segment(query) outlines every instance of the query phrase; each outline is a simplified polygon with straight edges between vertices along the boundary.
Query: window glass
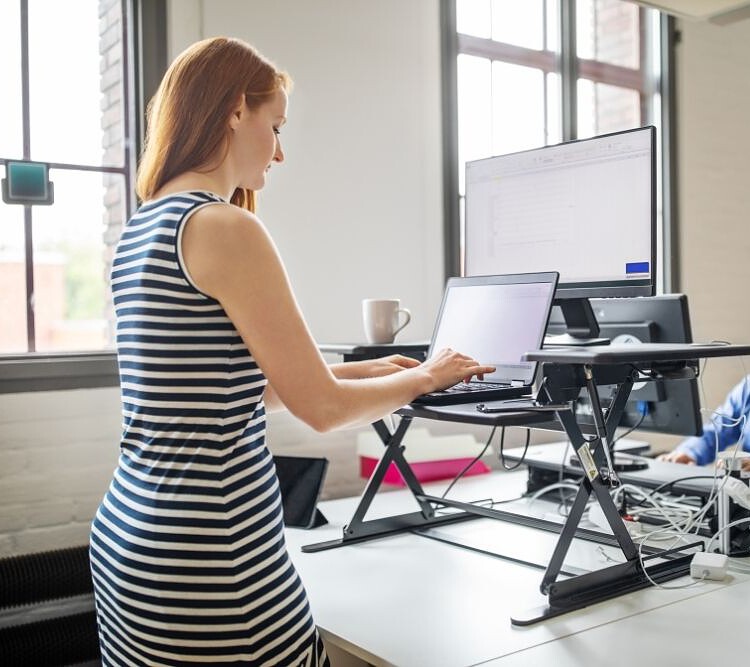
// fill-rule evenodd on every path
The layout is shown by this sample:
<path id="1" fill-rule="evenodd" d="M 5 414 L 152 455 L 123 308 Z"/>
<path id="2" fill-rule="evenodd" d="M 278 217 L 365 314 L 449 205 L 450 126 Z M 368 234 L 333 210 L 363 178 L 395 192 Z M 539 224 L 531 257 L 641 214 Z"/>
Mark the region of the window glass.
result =
<path id="1" fill-rule="evenodd" d="M 19 1 L 0 2 L 0 88 L 3 92 L 0 108 L 0 158 L 18 158 L 23 157 L 22 107 L 20 102 L 22 98 L 21 72 L 20 25 Z"/>
<path id="2" fill-rule="evenodd" d="M 97 0 L 77 0 L 73 3 L 56 0 L 29 0 L 29 66 L 31 149 L 33 159 L 71 164 L 100 165 L 104 163 L 105 139 L 110 149 L 111 137 L 107 135 L 112 126 L 122 123 L 120 60 L 121 46 L 120 3 L 101 3 Z M 119 167 L 122 163 L 122 152 L 108 154 L 109 164 Z M 60 30 L 61 25 L 75 25 L 74 38 L 68 30 Z M 100 5 L 105 13 L 100 17 Z"/>
<path id="3" fill-rule="evenodd" d="M 576 50 L 578 57 L 635 69 L 640 68 L 640 36 L 639 9 L 637 5 L 619 0 L 577 0 L 576 9 Z"/>
<path id="4" fill-rule="evenodd" d="M 544 49 L 544 0 L 528 0 L 519 3 L 515 0 L 492 0 L 492 40 L 538 50 Z"/>
<path id="5" fill-rule="evenodd" d="M 50 170 L 55 189 L 55 205 L 48 207 L 35 207 L 33 236 L 34 246 L 35 328 L 36 350 L 40 352 L 81 351 L 101 350 L 111 346 L 111 336 L 109 331 L 108 258 L 108 246 L 112 244 L 107 238 L 109 212 L 105 202 L 105 192 L 112 178 L 96 172 L 61 170 Z"/>
<path id="6" fill-rule="evenodd" d="M 583 138 L 638 127 L 646 123 L 641 119 L 641 97 L 639 91 L 590 81 L 585 79 L 578 79 L 578 137 Z"/>
<path id="7" fill-rule="evenodd" d="M 24 222 L 23 207 L 16 205 L 7 205 L 0 200 L 0 313 L 2 313 L 2 326 L 0 326 L 0 352 L 9 353 L 25 353 L 27 349 L 26 296 Z"/>
<path id="8" fill-rule="evenodd" d="M 464 164 L 468 161 L 490 156 L 492 149 L 492 93 L 491 60 L 461 54 L 457 58 L 458 80 L 458 128 L 460 138 L 458 146 L 459 184 L 459 192 L 463 194 L 465 177 Z"/>
<path id="9" fill-rule="evenodd" d="M 0 83 L 7 90 L 21 89 L 24 80 L 29 90 L 29 106 L 25 114 L 20 93 L 11 95 L 11 102 L 0 107 L 0 159 L 24 158 L 23 134 L 31 138 L 28 159 L 51 163 L 49 176 L 54 186 L 54 204 L 29 207 L 0 204 L 0 307 L 10 323 L 0 331 L 0 355 L 33 352 L 53 353 L 110 351 L 114 348 L 112 299 L 108 289 L 111 258 L 131 202 L 130 170 L 125 161 L 126 111 L 124 46 L 126 27 L 122 0 L 77 0 L 71 3 L 54 0 L 16 0 L 0 4 Z M 20 8 L 28 7 L 28 34 L 23 38 Z M 28 69 L 22 68 L 24 42 L 28 42 Z M 60 26 L 75 25 L 73 34 Z"/>
<path id="10" fill-rule="evenodd" d="M 496 61 L 492 63 L 492 106 L 493 116 L 492 155 L 498 155 L 544 145 L 545 139 L 545 101 L 543 72 L 538 69 Z"/>
<path id="11" fill-rule="evenodd" d="M 490 0 L 457 0 L 458 32 L 466 35 L 459 43 L 457 78 L 458 108 L 459 198 L 464 194 L 465 161 L 638 127 L 651 123 L 661 132 L 659 89 L 661 40 L 659 11 L 642 8 L 639 3 L 617 0 Z M 569 70 L 562 70 L 560 55 L 563 48 L 578 56 L 577 81 L 568 82 Z M 563 7 L 576 18 L 576 30 L 564 32 L 560 13 Z M 661 243 L 661 184 L 657 182 L 657 243 Z M 569 103 L 561 94 L 568 84 L 574 87 Z M 491 40 L 476 40 L 474 36 L 487 37 L 487 24 L 491 26 Z M 661 168 L 659 149 L 661 140 L 657 139 L 657 175 Z M 459 228 L 463 231 L 463 202 L 461 198 Z M 564 120 L 574 113 L 577 121 L 564 126 Z M 488 121 L 485 111 L 489 94 L 491 117 Z M 483 58 L 469 57 L 469 53 L 482 53 Z M 487 67 L 491 70 L 488 84 Z"/>
<path id="12" fill-rule="evenodd" d="M 545 43 L 547 49 L 554 52 L 558 52 L 560 47 L 560 7 L 559 0 L 546 0 L 545 4 L 546 20 Z"/>
<path id="13" fill-rule="evenodd" d="M 484 38 L 489 38 L 491 35 L 491 5 L 490 0 L 456 0 L 456 10 L 457 32 L 463 34 Z"/>

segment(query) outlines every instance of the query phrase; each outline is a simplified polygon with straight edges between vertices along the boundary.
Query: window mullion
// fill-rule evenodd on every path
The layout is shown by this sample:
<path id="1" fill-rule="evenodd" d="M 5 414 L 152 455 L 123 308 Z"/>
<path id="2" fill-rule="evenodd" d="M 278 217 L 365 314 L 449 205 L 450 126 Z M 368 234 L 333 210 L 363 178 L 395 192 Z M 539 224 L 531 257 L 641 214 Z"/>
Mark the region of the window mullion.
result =
<path id="1" fill-rule="evenodd" d="M 640 91 L 647 94 L 643 73 L 643 69 L 638 70 L 595 60 L 582 59 L 578 59 L 576 75 L 596 82 Z M 644 113 L 643 116 L 645 119 L 648 115 Z"/>
<path id="2" fill-rule="evenodd" d="M 455 0 L 440 0 L 440 17 L 442 28 L 441 53 L 442 67 L 442 83 L 441 94 L 443 114 L 443 177 L 444 239 L 444 279 L 461 274 L 461 259 L 459 250 L 461 242 L 460 215 L 460 198 L 458 176 L 458 121 L 457 98 L 457 57 L 460 50 L 458 44 L 460 37 L 456 29 L 456 7 Z"/>
<path id="3" fill-rule="evenodd" d="M 496 41 L 491 39 L 472 36 L 458 33 L 457 37 L 459 53 L 507 63 L 531 67 L 543 70 L 548 73 L 557 71 L 555 54 L 546 50 L 538 50 Z"/>
<path id="4" fill-rule="evenodd" d="M 561 88 L 562 140 L 567 141 L 577 138 L 577 82 L 578 78 L 576 44 L 576 17 L 575 0 L 560 0 L 560 64 Z"/>
<path id="5" fill-rule="evenodd" d="M 29 27 L 28 0 L 20 0 L 20 37 L 21 59 L 21 90 L 23 149 L 23 160 L 31 160 L 30 101 L 29 63 Z M 32 352 L 36 351 L 35 332 L 34 295 L 34 275 L 32 208 L 28 205 L 24 205 L 24 248 L 25 276 L 25 305 L 27 344 L 27 351 Z"/>

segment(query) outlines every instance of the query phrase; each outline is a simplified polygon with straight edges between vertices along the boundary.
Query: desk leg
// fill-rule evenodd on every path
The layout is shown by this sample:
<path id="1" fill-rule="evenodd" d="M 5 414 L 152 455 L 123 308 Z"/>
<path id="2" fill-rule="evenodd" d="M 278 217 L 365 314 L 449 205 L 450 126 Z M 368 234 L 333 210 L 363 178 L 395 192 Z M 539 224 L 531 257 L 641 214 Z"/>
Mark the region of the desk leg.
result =
<path id="1" fill-rule="evenodd" d="M 359 503 L 349 523 L 344 527 L 342 538 L 303 546 L 302 552 L 315 552 L 373 539 L 387 535 L 414 529 L 446 524 L 477 517 L 469 512 L 458 512 L 436 517 L 434 506 L 427 498 L 422 487 L 405 458 L 403 452 L 404 448 L 401 444 L 406 432 L 412 421 L 412 417 L 402 417 L 401 422 L 392 434 L 382 420 L 372 424 L 385 446 L 384 453 L 370 477 Z M 397 467 L 419 507 L 421 511 L 365 521 L 365 517 L 391 463 Z"/>

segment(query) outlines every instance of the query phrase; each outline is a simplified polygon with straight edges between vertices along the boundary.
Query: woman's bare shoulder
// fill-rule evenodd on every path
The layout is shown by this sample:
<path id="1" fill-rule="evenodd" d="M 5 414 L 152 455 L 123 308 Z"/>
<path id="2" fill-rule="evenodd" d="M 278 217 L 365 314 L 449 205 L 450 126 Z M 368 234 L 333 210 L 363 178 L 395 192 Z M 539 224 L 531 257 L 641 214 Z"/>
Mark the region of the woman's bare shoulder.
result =
<path id="1" fill-rule="evenodd" d="M 251 281 L 257 278 L 256 272 L 271 272 L 280 262 L 275 245 L 258 217 L 246 210 L 224 202 L 202 207 L 195 212 L 187 224 L 182 241 L 182 252 L 188 267 L 196 283 L 208 294 L 217 297 L 233 284 Z"/>

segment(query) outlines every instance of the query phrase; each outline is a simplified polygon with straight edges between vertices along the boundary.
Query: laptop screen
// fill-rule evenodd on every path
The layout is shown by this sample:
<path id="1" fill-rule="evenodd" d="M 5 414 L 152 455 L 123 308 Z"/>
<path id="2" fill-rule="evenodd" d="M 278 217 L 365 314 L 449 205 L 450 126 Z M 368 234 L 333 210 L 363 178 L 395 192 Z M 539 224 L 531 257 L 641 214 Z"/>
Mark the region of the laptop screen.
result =
<path id="1" fill-rule="evenodd" d="M 481 363 L 496 366 L 496 372 L 485 376 L 484 381 L 531 384 L 537 367 L 537 362 L 522 361 L 521 357 L 526 352 L 541 348 L 550 312 L 558 275 L 552 273 L 450 278 L 447 284 L 430 347 L 428 357 L 447 347 L 471 356 Z"/>

